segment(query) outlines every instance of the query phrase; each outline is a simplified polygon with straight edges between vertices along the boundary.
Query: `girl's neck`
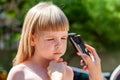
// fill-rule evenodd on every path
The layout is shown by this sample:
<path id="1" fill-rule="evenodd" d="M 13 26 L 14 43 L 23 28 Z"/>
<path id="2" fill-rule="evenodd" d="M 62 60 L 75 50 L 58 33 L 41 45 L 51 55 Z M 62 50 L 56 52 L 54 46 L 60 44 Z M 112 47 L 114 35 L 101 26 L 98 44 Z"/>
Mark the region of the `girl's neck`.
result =
<path id="1" fill-rule="evenodd" d="M 33 64 L 34 65 L 38 66 L 39 67 L 47 69 L 47 68 L 49 64 L 50 60 L 45 59 L 41 58 L 37 58 L 39 57 L 37 56 L 38 57 L 34 56 L 30 58 L 30 60 Z"/>

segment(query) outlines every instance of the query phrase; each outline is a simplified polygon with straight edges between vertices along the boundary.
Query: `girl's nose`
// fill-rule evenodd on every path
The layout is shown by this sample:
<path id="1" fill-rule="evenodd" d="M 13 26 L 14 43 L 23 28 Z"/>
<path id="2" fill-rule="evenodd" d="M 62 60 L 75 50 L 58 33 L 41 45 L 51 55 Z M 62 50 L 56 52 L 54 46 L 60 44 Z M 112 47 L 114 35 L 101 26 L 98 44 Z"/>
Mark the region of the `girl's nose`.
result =
<path id="1" fill-rule="evenodd" d="M 60 47 L 62 43 L 61 40 L 56 40 L 56 42 L 55 47 L 58 48 Z"/>

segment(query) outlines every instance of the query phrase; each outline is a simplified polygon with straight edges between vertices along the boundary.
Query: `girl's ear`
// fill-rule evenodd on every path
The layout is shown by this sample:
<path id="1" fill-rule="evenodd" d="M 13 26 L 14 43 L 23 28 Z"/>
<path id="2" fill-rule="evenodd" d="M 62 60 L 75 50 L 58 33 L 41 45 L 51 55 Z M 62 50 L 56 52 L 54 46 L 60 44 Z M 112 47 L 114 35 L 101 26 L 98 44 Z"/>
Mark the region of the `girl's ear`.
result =
<path id="1" fill-rule="evenodd" d="M 30 42 L 31 46 L 35 46 L 35 34 L 32 34 L 30 40 Z"/>

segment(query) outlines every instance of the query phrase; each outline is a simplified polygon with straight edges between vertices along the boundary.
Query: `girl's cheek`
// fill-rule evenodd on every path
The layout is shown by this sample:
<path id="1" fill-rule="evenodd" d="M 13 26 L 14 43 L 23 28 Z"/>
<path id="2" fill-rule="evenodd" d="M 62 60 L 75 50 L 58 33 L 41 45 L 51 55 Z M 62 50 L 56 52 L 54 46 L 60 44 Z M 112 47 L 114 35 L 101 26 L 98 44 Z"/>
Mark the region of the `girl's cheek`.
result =
<path id="1" fill-rule="evenodd" d="M 50 42 L 46 44 L 47 49 L 48 48 L 50 48 L 54 47 L 54 42 Z"/>
<path id="2" fill-rule="evenodd" d="M 63 45 L 67 45 L 67 41 L 65 41 L 64 40 Z"/>

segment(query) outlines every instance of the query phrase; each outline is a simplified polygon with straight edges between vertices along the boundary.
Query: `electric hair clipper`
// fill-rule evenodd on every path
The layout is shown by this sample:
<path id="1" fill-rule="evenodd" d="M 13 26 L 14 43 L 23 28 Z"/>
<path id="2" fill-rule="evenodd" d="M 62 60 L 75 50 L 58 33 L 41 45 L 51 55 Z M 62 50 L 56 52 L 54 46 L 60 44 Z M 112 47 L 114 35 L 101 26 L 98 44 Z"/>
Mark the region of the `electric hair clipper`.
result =
<path id="1" fill-rule="evenodd" d="M 85 46 L 84 42 L 81 37 L 80 35 L 76 35 L 76 33 L 70 33 L 69 32 L 68 37 L 70 41 L 78 52 L 80 52 L 86 54 L 91 57 L 91 58 L 94 63 L 94 59 L 93 55 L 90 54 L 90 50 L 89 52 Z"/>

